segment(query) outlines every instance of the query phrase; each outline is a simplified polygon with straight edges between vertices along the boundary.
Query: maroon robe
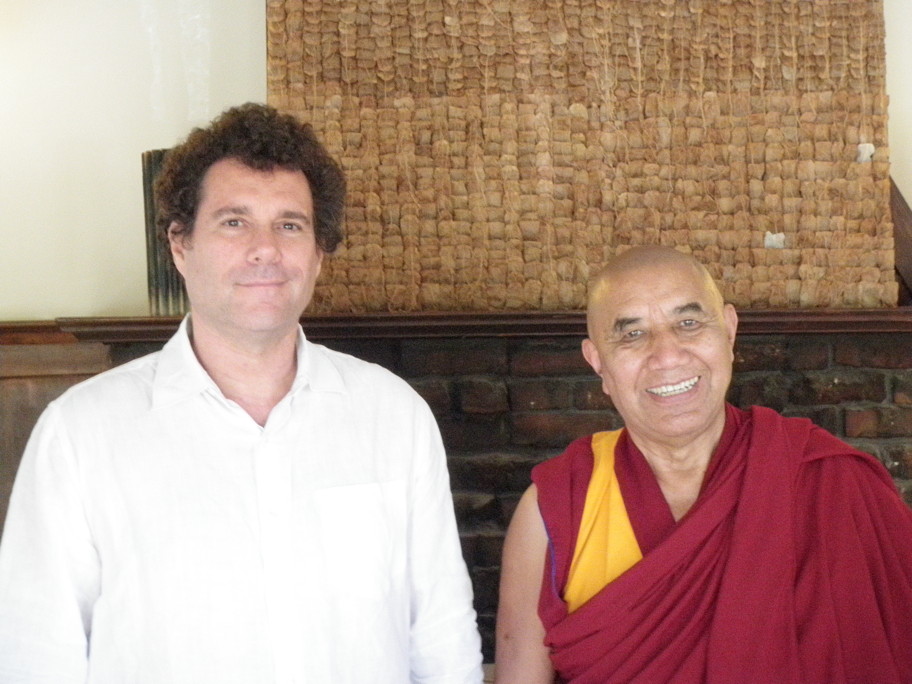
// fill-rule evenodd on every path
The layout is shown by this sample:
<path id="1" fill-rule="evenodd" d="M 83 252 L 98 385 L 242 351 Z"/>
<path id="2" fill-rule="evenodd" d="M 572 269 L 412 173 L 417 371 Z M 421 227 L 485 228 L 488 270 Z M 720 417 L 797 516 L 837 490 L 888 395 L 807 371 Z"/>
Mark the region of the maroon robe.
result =
<path id="1" fill-rule="evenodd" d="M 708 469 L 701 494 L 689 513 L 676 524 L 647 463 L 629 441 L 618 448 L 618 478 L 644 558 L 571 615 L 560 596 L 568 575 L 592 467 L 591 439 L 577 440 L 563 455 L 537 466 L 532 474 L 550 543 L 538 608 L 555 668 L 562 680 L 576 684 L 638 683 L 781 684 L 899 684 L 912 682 L 912 510 L 902 502 L 887 471 L 875 458 L 854 449 L 804 419 L 788 419 L 760 406 L 744 412 L 728 405 L 725 431 Z"/>

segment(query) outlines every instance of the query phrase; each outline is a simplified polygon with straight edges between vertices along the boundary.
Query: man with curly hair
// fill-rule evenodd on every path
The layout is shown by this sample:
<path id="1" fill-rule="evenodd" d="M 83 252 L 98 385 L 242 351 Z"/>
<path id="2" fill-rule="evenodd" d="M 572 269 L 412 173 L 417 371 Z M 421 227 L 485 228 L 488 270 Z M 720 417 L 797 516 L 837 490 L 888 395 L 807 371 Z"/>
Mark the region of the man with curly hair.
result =
<path id="1" fill-rule="evenodd" d="M 229 110 L 168 153 L 155 187 L 159 227 L 187 289 L 191 311 L 164 349 L 77 385 L 48 407 L 35 429 L 20 467 L 0 551 L 0 682 L 123 683 L 405 682 L 465 683 L 481 681 L 480 651 L 469 581 L 461 555 L 441 438 L 428 407 L 404 382 L 379 367 L 307 342 L 299 323 L 325 258 L 340 242 L 345 185 L 342 171 L 307 126 L 267 106 L 248 104 Z"/>

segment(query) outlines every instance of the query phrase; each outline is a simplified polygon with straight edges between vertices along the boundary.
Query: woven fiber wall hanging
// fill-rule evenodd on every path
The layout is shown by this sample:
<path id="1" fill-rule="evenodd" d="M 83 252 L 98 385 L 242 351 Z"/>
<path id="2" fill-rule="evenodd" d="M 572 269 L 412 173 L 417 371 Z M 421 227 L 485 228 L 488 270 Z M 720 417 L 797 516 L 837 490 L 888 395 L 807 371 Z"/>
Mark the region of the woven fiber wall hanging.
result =
<path id="1" fill-rule="evenodd" d="M 487 0 L 267 0 L 269 103 L 309 121 L 345 168 L 349 183 L 345 245 L 325 263 L 312 310 L 321 312 L 559 310 L 583 308 L 589 273 L 611 254 L 636 244 L 665 244 L 694 252 L 723 286 L 725 297 L 740 307 L 893 307 L 897 298 L 890 212 L 882 4 L 872 0 Z"/>

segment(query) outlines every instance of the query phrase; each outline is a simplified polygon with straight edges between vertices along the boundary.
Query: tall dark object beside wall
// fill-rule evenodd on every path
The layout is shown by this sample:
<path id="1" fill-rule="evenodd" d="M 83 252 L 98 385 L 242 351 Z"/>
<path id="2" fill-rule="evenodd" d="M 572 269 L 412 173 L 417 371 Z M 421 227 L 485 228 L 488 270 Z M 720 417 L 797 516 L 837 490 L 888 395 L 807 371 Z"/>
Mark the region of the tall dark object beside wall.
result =
<path id="1" fill-rule="evenodd" d="M 147 261 L 148 296 L 151 314 L 156 316 L 179 315 L 187 311 L 188 303 L 182 279 L 174 267 L 166 250 L 166 246 L 157 235 L 153 188 L 154 181 L 167 151 L 166 149 L 148 150 L 142 154 L 142 172 L 145 220 Z"/>

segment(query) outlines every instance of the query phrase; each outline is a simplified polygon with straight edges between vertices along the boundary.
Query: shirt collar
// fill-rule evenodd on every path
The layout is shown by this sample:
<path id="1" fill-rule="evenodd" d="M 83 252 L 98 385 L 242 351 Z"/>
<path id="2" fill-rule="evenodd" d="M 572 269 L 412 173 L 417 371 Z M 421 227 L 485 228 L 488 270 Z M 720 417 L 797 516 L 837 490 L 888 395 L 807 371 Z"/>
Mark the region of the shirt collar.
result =
<path id="1" fill-rule="evenodd" d="M 174 336 L 164 345 L 160 353 L 153 388 L 153 405 L 158 406 L 174 403 L 210 391 L 222 397 L 221 391 L 199 362 L 192 348 L 189 334 L 190 314 L 186 314 Z M 297 361 L 296 374 L 289 394 L 293 395 L 307 387 L 315 391 L 345 392 L 345 383 L 339 370 L 324 347 L 308 342 L 299 325 L 296 346 Z"/>
<path id="2" fill-rule="evenodd" d="M 192 348 L 189 336 L 189 325 L 190 315 L 188 314 L 182 321 L 177 331 L 164 346 L 160 352 L 153 385 L 153 406 L 159 406 L 175 403 L 210 390 L 218 392 L 218 388 L 199 362 Z"/>
<path id="3" fill-rule="evenodd" d="M 342 393 L 346 391 L 344 379 L 330 351 L 323 346 L 308 342 L 302 328 L 298 327 L 297 355 L 297 367 L 296 376 L 291 389 L 292 394 L 307 386 L 317 392 L 335 392 Z"/>

